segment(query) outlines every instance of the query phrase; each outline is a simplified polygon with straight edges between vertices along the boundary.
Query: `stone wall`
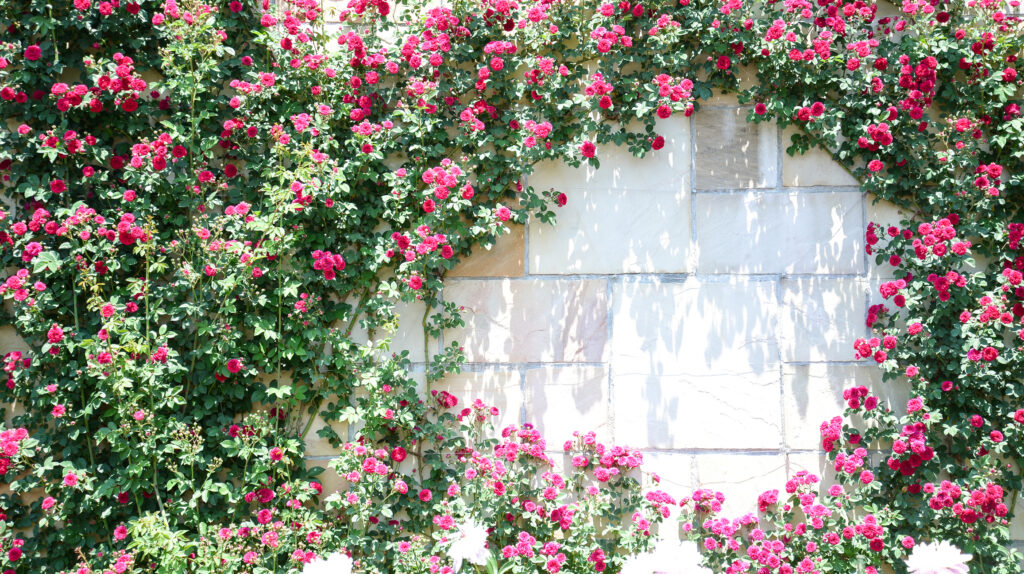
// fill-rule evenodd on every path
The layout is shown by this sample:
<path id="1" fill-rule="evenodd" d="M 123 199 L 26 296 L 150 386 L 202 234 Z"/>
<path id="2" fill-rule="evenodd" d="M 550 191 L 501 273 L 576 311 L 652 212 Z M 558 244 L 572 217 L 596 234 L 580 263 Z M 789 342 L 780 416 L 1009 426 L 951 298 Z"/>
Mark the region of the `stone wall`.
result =
<path id="1" fill-rule="evenodd" d="M 465 371 L 435 386 L 456 392 L 464 402 L 479 398 L 502 409 L 502 423 L 535 423 L 556 451 L 574 430 L 595 431 L 605 440 L 643 449 L 649 470 L 659 473 L 665 489 L 686 494 L 698 487 L 724 491 L 727 512 L 748 512 L 762 491 L 779 487 L 799 469 L 829 476 L 819 438 L 819 423 L 843 412 L 842 388 L 866 384 L 895 409 L 906 409 L 907 388 L 881 381 L 877 366 L 853 360 L 852 341 L 868 332 L 864 322 L 867 306 L 880 300 L 876 286 L 885 279 L 865 253 L 866 222 L 899 223 L 898 210 L 861 193 L 855 179 L 821 150 L 793 158 L 785 153 L 791 135 L 773 124 L 747 124 L 747 109 L 728 97 L 716 97 L 690 118 L 674 117 L 658 126 L 667 146 L 641 160 L 617 148 L 598 149 L 601 169 L 543 164 L 528 182 L 538 188 L 555 187 L 569 196 L 554 227 L 536 222 L 516 228 L 493 247 L 460 264 L 446 284 L 444 299 L 465 306 L 466 328 L 446 333 L 443 342 L 462 341 L 469 363 Z M 418 327 L 423 308 L 408 307 L 395 349 L 408 349 L 422 371 L 424 341 Z M 330 457 L 329 445 L 314 445 L 310 463 L 321 464 Z M 1014 537 L 1024 540 L 1024 522 L 1018 520 Z"/>
<path id="2" fill-rule="evenodd" d="M 800 468 L 824 472 L 817 426 L 842 411 L 841 388 L 855 384 L 880 385 L 875 367 L 853 363 L 852 340 L 867 331 L 863 321 L 873 278 L 863 244 L 867 219 L 893 219 L 893 210 L 875 207 L 859 190 L 857 182 L 822 151 L 791 159 L 784 151 L 789 137 L 773 124 L 747 124 L 748 109 L 720 96 L 689 118 L 674 117 L 658 126 L 667 146 L 641 160 L 615 148 L 598 149 L 601 169 L 543 165 L 528 181 L 537 188 L 555 187 L 569 195 L 554 227 L 533 222 L 459 268 L 443 296 L 466 307 L 467 327 L 445 336 L 464 342 L 470 366 L 460 380 L 489 381 L 471 393 L 506 406 L 508 420 L 538 424 L 555 449 L 575 430 L 595 430 L 607 440 L 643 449 L 650 466 L 677 492 L 703 486 L 725 491 L 728 510 L 747 510 L 762 490 L 779 487 Z"/>

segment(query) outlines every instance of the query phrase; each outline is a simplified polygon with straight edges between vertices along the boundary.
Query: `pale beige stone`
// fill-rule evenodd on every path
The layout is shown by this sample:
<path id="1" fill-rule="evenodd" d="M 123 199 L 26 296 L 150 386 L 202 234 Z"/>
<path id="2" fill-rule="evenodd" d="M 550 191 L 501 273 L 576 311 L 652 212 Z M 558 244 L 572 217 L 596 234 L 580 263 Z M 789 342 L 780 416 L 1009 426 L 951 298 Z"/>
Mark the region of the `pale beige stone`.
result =
<path id="1" fill-rule="evenodd" d="M 558 367 L 546 366 L 526 370 L 526 421 L 535 425 L 548 441 L 549 445 L 556 446 L 571 438 L 574 431 L 582 432 L 595 431 L 600 437 L 609 431 L 609 383 L 607 367 L 575 366 Z"/>
<path id="2" fill-rule="evenodd" d="M 779 397 L 779 373 L 776 369 L 742 374 L 630 375 L 618 375 L 615 370 L 613 396 L 616 443 L 635 447 L 673 450 L 684 449 L 742 449 L 746 448 L 781 449 L 782 421 Z"/>
<path id="3" fill-rule="evenodd" d="M 868 222 L 873 222 L 881 226 L 882 230 L 890 226 L 895 226 L 902 229 L 901 221 L 912 217 L 906 210 L 902 209 L 892 202 L 878 198 L 872 194 L 866 197 L 867 215 Z M 879 234 L 881 238 L 883 234 Z"/>
<path id="4" fill-rule="evenodd" d="M 395 302 L 395 313 L 398 319 L 397 329 L 391 335 L 391 341 L 388 347 L 390 352 L 399 354 L 408 350 L 410 360 L 414 362 L 425 362 L 425 336 L 422 324 L 426 306 L 423 302 Z M 360 344 L 365 344 L 367 340 L 367 332 L 357 322 L 353 329 L 352 340 Z M 378 329 L 374 334 L 375 340 L 380 340 L 388 335 L 385 331 Z M 436 346 L 432 340 L 428 352 L 436 353 Z"/>
<path id="5" fill-rule="evenodd" d="M 627 375 L 656 376 L 681 375 L 700 375 L 719 376 L 760 374 L 777 372 L 779 353 L 777 343 L 777 299 L 775 282 L 737 278 L 719 281 L 704 280 L 691 277 L 681 282 L 620 281 L 613 285 L 613 306 L 611 356 L 614 382 Z"/>
<path id="6" fill-rule="evenodd" d="M 529 228 L 530 272 L 538 274 L 611 273 L 685 273 L 687 269 L 687 256 L 690 239 L 690 203 L 688 193 L 680 189 L 634 190 L 600 188 L 596 187 L 568 192 L 568 203 L 556 211 L 558 219 L 554 226 L 535 222 Z M 655 164 L 648 169 L 659 169 Z"/>
<path id="7" fill-rule="evenodd" d="M 780 310 L 782 360 L 790 362 L 825 361 L 845 361 L 853 359 L 852 341 L 857 337 L 866 335 L 867 329 L 865 322 L 868 288 L 867 282 L 856 278 L 824 278 L 810 277 L 796 278 L 786 277 L 781 280 L 782 306 Z"/>
<path id="8" fill-rule="evenodd" d="M 830 152 L 819 147 L 813 147 L 804 153 L 793 156 L 784 152 L 791 143 L 792 134 L 800 130 L 792 126 L 788 126 L 782 132 L 782 156 L 783 164 L 782 177 L 784 186 L 859 186 L 858 180 L 840 164 L 834 160 Z"/>
<path id="9" fill-rule="evenodd" d="M 657 151 L 649 150 L 644 158 L 637 158 L 624 146 L 605 144 L 599 146 L 596 155 L 600 168 L 585 163 L 576 169 L 562 162 L 546 161 L 534 165 L 534 172 L 528 176 L 528 184 L 539 190 L 554 189 L 567 192 L 572 202 L 571 190 L 596 189 L 642 190 L 660 190 L 678 193 L 688 189 L 691 164 L 689 118 L 676 114 L 669 118 L 656 120 L 655 132 L 665 137 L 665 147 Z"/>
<path id="10" fill-rule="evenodd" d="M 448 274 L 449 277 L 521 277 L 524 273 L 524 251 L 525 231 L 524 226 L 516 225 L 510 227 L 510 232 L 499 237 L 490 249 L 479 247 L 468 257 L 455 266 Z"/>
<path id="11" fill-rule="evenodd" d="M 779 489 L 781 492 L 786 480 L 786 458 L 781 454 L 772 453 L 756 454 L 720 454 L 702 453 L 695 456 L 698 479 L 698 487 L 721 492 L 725 495 L 723 510 L 723 516 L 738 516 L 748 512 L 757 512 L 757 497 L 766 490 Z"/>
<path id="12" fill-rule="evenodd" d="M 603 280 L 479 280 L 459 279 L 449 281 L 444 290 L 444 299 L 464 307 L 466 326 L 445 332 L 445 340 L 462 342 L 468 362 L 598 362 L 605 359 L 607 347 L 607 283 Z"/>
<path id="13" fill-rule="evenodd" d="M 324 470 L 313 479 L 320 482 L 323 490 L 320 500 L 326 499 L 330 495 L 336 492 L 343 492 L 347 491 L 349 485 L 348 481 L 340 477 L 336 471 L 329 466 L 329 460 L 319 458 L 305 458 L 305 463 L 308 470 L 318 466 Z"/>
<path id="14" fill-rule="evenodd" d="M 862 220 L 862 195 L 858 192 L 837 192 L 811 193 L 794 191 L 786 193 L 756 192 L 698 194 L 696 198 L 696 218 L 698 254 L 698 273 L 808 273 L 857 274 L 863 271 L 864 227 Z"/>
<path id="15" fill-rule="evenodd" d="M 750 89 L 758 85 L 757 70 L 755 66 L 736 66 L 734 63 L 733 68 L 739 79 L 739 90 L 741 91 Z M 711 97 L 699 103 L 703 106 L 733 106 L 740 104 L 734 92 L 727 93 L 717 88 L 713 88 Z"/>
<path id="16" fill-rule="evenodd" d="M 734 189 L 776 187 L 778 181 L 778 150 L 777 126 L 773 123 L 749 123 L 746 118 L 750 107 L 723 108 L 709 107 L 694 115 L 696 134 L 694 143 L 695 155 L 695 189 Z"/>
<path id="17" fill-rule="evenodd" d="M 493 406 L 499 408 L 499 416 L 491 419 L 498 430 L 512 424 L 522 423 L 522 409 L 524 402 L 524 396 L 522 388 L 522 377 L 518 370 L 490 368 L 481 371 L 467 371 L 449 375 L 442 380 L 431 385 L 431 391 L 446 391 L 456 396 L 460 400 L 453 412 L 457 412 L 467 407 L 471 407 L 475 400 L 480 399 L 489 407 Z"/>
<path id="18" fill-rule="evenodd" d="M 860 365 L 831 365 L 822 363 L 805 365 L 785 365 L 783 369 L 783 392 L 784 412 L 787 446 L 792 449 L 817 450 L 821 448 L 820 424 L 837 416 L 843 416 L 846 405 L 841 395 L 844 389 L 856 386 L 866 386 L 871 394 L 879 397 L 879 409 L 889 408 L 897 413 L 905 413 L 910 387 L 904 382 L 882 382 L 880 370 L 873 363 Z M 859 417 L 854 417 L 852 423 L 863 428 L 864 421 Z"/>

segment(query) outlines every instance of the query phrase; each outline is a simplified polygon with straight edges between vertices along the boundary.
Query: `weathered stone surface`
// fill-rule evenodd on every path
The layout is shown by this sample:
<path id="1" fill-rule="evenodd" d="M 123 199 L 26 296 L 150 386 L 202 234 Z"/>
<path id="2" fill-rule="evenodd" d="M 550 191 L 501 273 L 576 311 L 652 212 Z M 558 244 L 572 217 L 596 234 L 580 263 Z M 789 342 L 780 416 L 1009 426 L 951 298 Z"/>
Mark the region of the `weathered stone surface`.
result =
<path id="1" fill-rule="evenodd" d="M 812 273 L 855 274 L 863 271 L 864 227 L 862 220 L 862 195 L 857 192 L 804 193 L 741 192 L 698 194 L 695 202 L 698 251 L 698 273 Z"/>
<path id="2" fill-rule="evenodd" d="M 826 150 L 815 147 L 802 154 L 792 156 L 785 151 L 790 146 L 792 134 L 800 131 L 796 128 L 789 126 L 782 131 L 782 180 L 784 186 L 847 186 L 860 187 L 857 179 L 832 158 L 831 153 Z"/>
<path id="3" fill-rule="evenodd" d="M 665 375 L 614 375 L 613 399 L 616 443 L 637 447 L 647 447 L 659 449 L 781 449 L 782 416 L 779 401 L 779 372 L 775 370 L 756 373 L 715 375 L 711 374 Z"/>
<path id="4" fill-rule="evenodd" d="M 522 376 L 518 370 L 495 368 L 489 368 L 479 371 L 466 371 L 448 376 L 443 380 L 432 385 L 430 390 L 447 391 L 460 399 L 455 412 L 471 406 L 476 399 L 482 400 L 488 407 L 493 406 L 499 408 L 499 416 L 493 420 L 496 428 L 500 429 L 511 424 L 520 424 L 522 420 L 522 410 L 524 402 L 524 394 L 522 388 Z"/>
<path id="5" fill-rule="evenodd" d="M 909 397 L 909 388 L 904 384 L 893 382 L 882 382 L 879 369 L 871 363 L 862 365 L 835 365 L 821 364 L 799 365 L 785 365 L 783 369 L 783 394 L 786 442 L 790 449 L 817 450 L 821 448 L 820 423 L 842 415 L 846 405 L 842 398 L 842 389 L 862 385 L 868 387 L 871 394 L 879 396 L 879 408 L 889 408 L 898 413 L 905 413 L 906 403 Z M 852 423 L 860 424 L 861 420 L 855 417 Z"/>
<path id="6" fill-rule="evenodd" d="M 535 222 L 529 226 L 530 272 L 540 274 L 599 273 L 683 273 L 687 271 L 687 255 L 690 239 L 690 202 L 688 193 L 680 189 L 638 190 L 594 187 L 568 192 L 568 204 L 557 210 L 558 220 L 554 226 Z M 645 171 L 658 171 L 657 165 L 651 165 Z"/>
<path id="7" fill-rule="evenodd" d="M 620 281 L 613 285 L 613 322 L 611 359 L 615 384 L 622 376 L 709 375 L 721 376 L 759 374 L 778 371 L 776 284 L 770 281 L 735 278 L 719 281 L 690 278 L 681 282 Z"/>
<path id="8" fill-rule="evenodd" d="M 696 454 L 698 487 L 722 492 L 726 496 L 722 512 L 726 516 L 738 516 L 747 512 L 757 512 L 757 498 L 763 491 L 781 487 L 786 481 L 786 458 L 781 454 L 772 453 L 756 454 Z"/>
<path id="9" fill-rule="evenodd" d="M 627 148 L 608 144 L 599 146 L 596 156 L 600 163 L 600 169 L 586 163 L 577 169 L 562 163 L 550 161 L 537 164 L 527 182 L 537 190 L 555 189 L 566 192 L 573 202 L 572 190 L 596 189 L 643 190 L 660 190 L 678 193 L 688 189 L 691 164 L 689 119 L 677 114 L 667 119 L 658 119 L 655 125 L 655 132 L 665 138 L 665 147 L 657 151 L 649 151 L 644 158 L 636 158 Z M 637 127 L 631 127 L 631 131 L 637 131 Z"/>
<path id="10" fill-rule="evenodd" d="M 828 361 L 853 361 L 852 341 L 858 336 L 867 335 L 865 322 L 868 288 L 867 283 L 857 278 L 786 278 L 781 279 L 782 305 L 780 311 L 782 360 L 789 362 Z"/>
<path id="11" fill-rule="evenodd" d="M 603 367 L 581 366 L 570 366 L 562 367 L 547 366 L 536 368 L 526 370 L 526 422 L 532 423 L 541 431 L 552 447 L 560 446 L 564 441 L 570 439 L 574 431 L 584 432 L 595 431 L 599 436 L 606 435 L 609 431 L 609 381 L 607 369 Z"/>
<path id="12" fill-rule="evenodd" d="M 510 233 L 500 236 L 490 250 L 479 248 L 467 258 L 462 261 L 449 272 L 448 277 L 519 277 L 524 274 L 525 238 L 525 227 L 520 225 L 510 226 Z"/>
<path id="13" fill-rule="evenodd" d="M 778 183 L 778 143 L 777 126 L 772 123 L 751 124 L 745 121 L 751 107 L 722 108 L 709 107 L 694 115 L 696 136 L 694 144 L 695 156 L 695 189 L 734 189 L 775 187 Z"/>
<path id="14" fill-rule="evenodd" d="M 445 336 L 447 341 L 462 341 L 469 362 L 600 362 L 606 357 L 607 341 L 607 284 L 605 280 L 507 280 L 451 280 L 445 288 L 444 299 L 464 306 L 465 327 L 451 330 Z"/>

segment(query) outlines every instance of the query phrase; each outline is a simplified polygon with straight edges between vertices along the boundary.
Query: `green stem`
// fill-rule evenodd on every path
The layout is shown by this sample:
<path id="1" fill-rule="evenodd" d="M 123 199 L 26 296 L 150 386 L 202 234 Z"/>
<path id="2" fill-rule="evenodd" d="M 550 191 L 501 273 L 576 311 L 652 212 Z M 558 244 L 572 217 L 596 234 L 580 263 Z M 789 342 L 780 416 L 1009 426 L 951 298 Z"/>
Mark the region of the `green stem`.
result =
<path id="1" fill-rule="evenodd" d="M 344 332 L 345 337 L 350 336 L 352 330 L 372 292 L 376 291 L 377 285 L 376 283 L 364 289 L 360 298 L 353 310 L 352 316 Z M 323 396 L 319 395 L 315 400 L 312 414 L 299 436 L 299 440 L 304 440 L 316 419 L 320 407 L 323 401 Z"/>

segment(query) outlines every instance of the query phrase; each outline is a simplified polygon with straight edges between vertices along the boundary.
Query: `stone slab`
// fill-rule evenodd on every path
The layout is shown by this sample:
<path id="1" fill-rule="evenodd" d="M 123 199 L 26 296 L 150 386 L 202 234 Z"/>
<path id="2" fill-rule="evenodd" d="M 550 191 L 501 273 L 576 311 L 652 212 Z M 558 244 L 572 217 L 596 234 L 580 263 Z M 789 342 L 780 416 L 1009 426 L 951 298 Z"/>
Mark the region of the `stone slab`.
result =
<path id="1" fill-rule="evenodd" d="M 778 363 L 776 282 L 772 281 L 737 278 L 726 280 L 707 280 L 690 277 L 683 281 L 620 281 L 613 284 L 612 347 L 611 358 L 614 379 L 625 376 L 712 375 L 719 376 L 776 373 Z"/>
<path id="2" fill-rule="evenodd" d="M 785 277 L 780 281 L 782 298 L 780 314 L 782 360 L 789 362 L 830 361 L 853 361 L 852 343 L 857 337 L 866 336 L 867 330 L 865 323 L 868 289 L 868 283 L 858 278 Z"/>
<path id="3" fill-rule="evenodd" d="M 858 192 L 827 192 L 821 193 L 799 192 L 777 193 L 767 192 L 699 193 L 696 198 L 695 214 L 698 250 L 698 272 L 726 274 L 858 274 L 863 272 L 864 228 L 862 213 L 862 195 Z"/>
<path id="4" fill-rule="evenodd" d="M 777 370 L 758 373 L 717 375 L 709 374 L 669 375 L 618 375 L 614 377 L 613 398 L 616 442 L 634 447 L 670 450 L 696 449 L 779 449 L 782 445 L 782 424 L 779 374 Z"/>
<path id="5" fill-rule="evenodd" d="M 526 421 L 535 425 L 542 433 L 550 446 L 557 446 L 570 439 L 574 430 L 583 433 L 594 431 L 600 436 L 610 432 L 609 407 L 609 380 L 607 368 L 588 366 L 546 366 L 525 370 Z"/>
<path id="6" fill-rule="evenodd" d="M 514 225 L 510 227 L 510 232 L 499 237 L 490 249 L 479 247 L 468 257 L 460 262 L 448 273 L 448 277 L 520 277 L 524 275 L 525 265 L 525 228 L 521 225 Z"/>
<path id="7" fill-rule="evenodd" d="M 546 279 L 504 280 L 451 280 L 444 289 L 444 299 L 463 306 L 466 326 L 448 331 L 445 335 L 446 341 L 460 341 L 464 347 L 468 362 L 508 363 L 523 362 L 599 362 L 605 360 L 607 349 L 607 284 L 605 280 L 560 280 Z"/>
<path id="8" fill-rule="evenodd" d="M 690 240 L 690 195 L 682 189 L 636 190 L 595 187 L 568 192 L 568 203 L 556 211 L 559 220 L 553 225 L 532 222 L 529 231 L 530 272 L 540 274 L 674 273 L 684 273 L 688 270 L 687 257 Z"/>
<path id="9" fill-rule="evenodd" d="M 831 153 L 824 149 L 816 147 L 810 149 L 805 153 L 792 156 L 785 151 L 791 143 L 791 136 L 800 130 L 792 126 L 787 126 L 782 133 L 782 182 L 784 186 L 848 186 L 859 187 L 859 181 L 840 164 L 834 160 Z"/>
<path id="10" fill-rule="evenodd" d="M 779 159 L 778 128 L 774 123 L 755 124 L 747 122 L 746 118 L 751 108 L 745 107 L 711 107 L 703 109 L 694 115 L 695 129 L 695 189 L 736 189 L 776 187 L 779 179 L 778 166 Z"/>

